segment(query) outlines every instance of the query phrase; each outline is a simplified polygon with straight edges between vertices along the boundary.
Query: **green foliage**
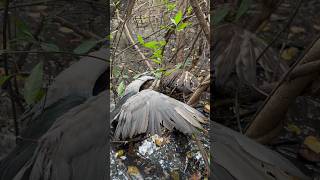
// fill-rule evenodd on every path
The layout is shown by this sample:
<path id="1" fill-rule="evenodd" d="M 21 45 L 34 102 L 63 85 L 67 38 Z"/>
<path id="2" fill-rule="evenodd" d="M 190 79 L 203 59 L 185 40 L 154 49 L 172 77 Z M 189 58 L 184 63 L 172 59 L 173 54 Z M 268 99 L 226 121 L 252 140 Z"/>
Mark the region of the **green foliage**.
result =
<path id="1" fill-rule="evenodd" d="M 191 15 L 193 9 L 192 6 L 189 6 L 187 9 L 187 15 Z"/>
<path id="2" fill-rule="evenodd" d="M 10 76 L 2 75 L 4 76 L 0 76 L 0 86 L 2 86 L 5 82 L 11 78 L 11 76 Z"/>
<path id="3" fill-rule="evenodd" d="M 171 17 L 171 21 L 177 26 L 180 22 L 182 19 L 182 17 L 183 15 L 181 10 L 179 10 L 173 19 Z"/>
<path id="4" fill-rule="evenodd" d="M 125 85 L 124 81 L 121 81 L 117 88 L 117 92 L 119 96 L 123 96 L 123 95 L 125 91 Z"/>
<path id="5" fill-rule="evenodd" d="M 176 4 L 175 3 L 171 3 L 167 0 L 163 0 L 163 2 L 166 6 L 166 7 L 169 12 L 173 11 L 176 7 Z"/>
<path id="6" fill-rule="evenodd" d="M 177 27 L 177 29 L 176 27 L 177 31 L 182 31 L 183 30 L 188 26 L 192 24 L 191 22 L 186 22 L 188 23 L 180 23 Z"/>
<path id="7" fill-rule="evenodd" d="M 145 42 L 140 34 L 139 36 L 138 34 L 137 38 L 140 44 L 146 48 L 150 49 L 152 52 L 151 60 L 156 63 L 161 65 L 163 56 L 162 55 L 163 51 L 162 47 L 166 45 L 166 41 L 161 40 L 159 41 L 153 41 Z"/>
<path id="8" fill-rule="evenodd" d="M 138 35 L 137 38 L 140 44 L 143 44 L 141 45 L 145 44 L 145 43 L 142 36 L 140 35 Z"/>
<path id="9" fill-rule="evenodd" d="M 74 53 L 77 54 L 84 54 L 88 52 L 93 48 L 100 42 L 92 39 L 91 40 L 87 40 L 82 42 L 78 47 L 73 50 Z"/>
<path id="10" fill-rule="evenodd" d="M 240 19 L 248 10 L 252 4 L 253 2 L 253 0 L 242 0 L 239 7 L 235 13 L 233 12 L 231 12 L 231 9 L 227 6 L 221 7 L 221 8 L 216 10 L 214 13 L 213 19 L 213 23 L 214 25 L 218 25 L 220 23 L 228 16 L 228 17 L 232 17 L 232 20 L 230 21 L 236 21 Z M 227 15 L 230 14 L 230 16 Z M 235 14 L 235 17 L 234 15 Z"/>
<path id="11" fill-rule="evenodd" d="M 29 76 L 26 80 L 24 88 L 24 98 L 28 105 L 32 105 L 33 104 L 41 99 L 44 93 L 42 88 L 43 74 L 43 63 L 41 62 L 34 67 Z"/>
<path id="12" fill-rule="evenodd" d="M 176 8 L 176 4 L 174 3 L 167 3 L 166 6 L 168 11 L 172 11 Z"/>
<path id="13" fill-rule="evenodd" d="M 239 8 L 237 12 L 236 19 L 237 20 L 244 14 L 246 13 L 252 3 L 252 0 L 242 0 Z"/>
<path id="14" fill-rule="evenodd" d="M 32 34 L 30 29 L 26 23 L 20 19 L 16 18 L 14 18 L 16 27 L 18 28 L 16 28 L 17 30 L 16 35 L 18 39 L 27 40 L 31 40 L 35 41 L 34 36 Z"/>

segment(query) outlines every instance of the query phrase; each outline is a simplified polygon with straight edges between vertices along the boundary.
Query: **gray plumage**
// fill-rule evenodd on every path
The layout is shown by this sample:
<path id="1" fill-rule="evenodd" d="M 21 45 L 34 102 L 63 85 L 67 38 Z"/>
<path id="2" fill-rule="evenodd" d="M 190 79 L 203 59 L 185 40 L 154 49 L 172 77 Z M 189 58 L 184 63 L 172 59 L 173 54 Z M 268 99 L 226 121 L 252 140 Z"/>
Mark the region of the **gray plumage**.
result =
<path id="1" fill-rule="evenodd" d="M 211 121 L 211 130 L 213 133 L 213 140 L 211 141 L 213 147 L 212 151 L 213 157 L 213 161 L 221 167 L 228 171 L 228 173 L 234 177 L 238 180 L 258 179 L 271 180 L 290 180 L 294 177 L 305 180 L 309 179 L 297 168 L 288 160 L 279 154 L 273 151 L 241 134 L 219 124 Z M 221 173 L 226 173 L 223 171 L 215 171 L 214 169 L 213 173 L 217 176 L 222 176 Z"/>
<path id="2" fill-rule="evenodd" d="M 107 62 L 103 61 L 103 60 L 91 57 L 83 57 L 78 61 L 73 64 L 68 68 L 63 71 L 54 79 L 53 83 L 49 86 L 46 99 L 42 99 L 33 109 L 32 112 L 38 114 L 43 107 L 45 101 L 45 108 L 49 107 L 54 103 L 63 98 L 71 95 L 80 96 L 86 98 L 92 97 L 92 92 L 95 84 L 99 76 L 104 73 L 107 69 Z M 90 55 L 102 58 L 108 57 L 109 50 L 105 48 L 102 48 L 97 51 L 95 51 L 89 54 Z"/>
<path id="3" fill-rule="evenodd" d="M 139 92 L 128 98 L 126 102 L 121 106 L 120 111 L 116 114 L 114 118 L 118 123 L 116 127 L 114 138 L 117 139 L 124 139 L 131 138 L 136 135 L 145 133 L 156 134 L 161 135 L 161 128 L 162 126 L 170 130 L 176 129 L 186 134 L 191 134 L 195 132 L 195 128 L 203 129 L 200 123 L 205 123 L 205 117 L 195 109 L 185 104 L 170 97 L 150 89 L 146 89 Z"/>
<path id="4" fill-rule="evenodd" d="M 102 175 L 98 172 L 105 172 L 104 169 L 99 169 L 98 166 L 107 167 L 101 164 L 102 149 L 101 142 L 107 143 L 99 138 L 96 140 L 94 135 L 105 135 L 105 126 L 96 126 L 97 122 L 102 120 L 98 115 L 104 116 L 107 113 L 106 104 L 101 105 L 102 100 L 108 101 L 103 95 L 99 96 L 96 107 L 94 100 L 90 100 L 81 106 L 87 99 L 102 91 L 107 87 L 105 80 L 107 76 L 107 63 L 92 57 L 84 57 L 59 74 L 55 79 L 53 83 L 48 89 L 46 100 L 44 99 L 25 115 L 32 115 L 29 126 L 20 134 L 22 138 L 17 144 L 13 151 L 0 161 L 0 179 L 6 180 L 15 178 L 19 180 L 48 179 L 49 175 L 53 179 L 62 179 L 66 177 L 82 177 L 77 179 L 81 179 L 86 176 L 88 180 L 93 174 Z M 107 49 L 101 49 L 90 54 L 102 58 L 107 56 Z M 81 164 L 92 163 L 92 167 L 97 169 L 84 168 Z M 100 114 L 89 115 L 88 111 L 94 112 L 98 111 Z M 92 142 L 91 146 L 86 146 L 88 142 Z M 66 162 L 72 164 L 68 164 L 68 168 L 62 168 L 67 166 Z M 77 141 L 82 138 L 83 142 Z M 101 160 L 92 162 L 97 159 Z M 83 132 L 79 132 L 82 128 Z M 45 101 L 45 106 L 42 105 Z"/>
<path id="5" fill-rule="evenodd" d="M 155 80 L 155 77 L 149 76 L 142 76 L 138 78 L 132 82 L 126 87 L 125 91 L 124 96 L 130 93 L 138 93 L 140 90 L 141 86 L 145 83 L 150 80 Z"/>
<path id="6" fill-rule="evenodd" d="M 14 179 L 15 180 L 21 180 L 24 176 L 28 176 L 31 180 L 69 180 L 74 179 L 89 180 L 93 179 L 98 180 L 103 180 L 108 179 L 109 175 L 106 174 L 107 162 L 105 158 L 107 147 L 106 133 L 107 119 L 108 92 L 106 91 L 99 95 L 91 98 L 84 103 L 72 109 L 57 119 L 48 131 L 42 136 L 35 152 L 32 157 L 21 169 Z"/>

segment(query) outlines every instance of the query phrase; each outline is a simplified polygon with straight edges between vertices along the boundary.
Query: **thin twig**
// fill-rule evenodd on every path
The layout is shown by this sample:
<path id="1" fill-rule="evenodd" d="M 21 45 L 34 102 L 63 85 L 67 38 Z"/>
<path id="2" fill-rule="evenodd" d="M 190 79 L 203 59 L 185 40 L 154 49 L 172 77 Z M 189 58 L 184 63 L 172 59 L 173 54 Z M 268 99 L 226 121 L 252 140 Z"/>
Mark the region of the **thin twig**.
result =
<path id="1" fill-rule="evenodd" d="M 258 62 L 266 52 L 278 39 L 285 30 L 289 27 L 292 22 L 294 18 L 297 14 L 301 6 L 302 2 L 302 0 L 300 0 L 291 16 L 287 23 L 277 34 L 272 40 L 263 50 L 258 57 L 257 56 L 256 62 Z"/>
<path id="2" fill-rule="evenodd" d="M 136 43 L 132 37 L 132 36 L 128 28 L 126 23 L 124 23 L 125 32 L 129 39 L 132 44 L 136 44 Z M 134 45 L 134 47 L 138 52 L 142 58 L 143 59 L 147 59 L 140 49 L 137 45 Z M 148 60 L 145 60 L 145 62 L 148 67 L 152 72 L 154 69 L 151 64 L 150 64 Z M 121 20 L 121 17 L 120 19 L 118 12 L 117 14 L 119 19 Z"/>
<path id="3" fill-rule="evenodd" d="M 188 54 L 185 58 L 185 59 L 183 63 L 183 67 L 185 67 L 185 65 L 187 61 L 187 60 L 192 53 L 192 52 L 199 37 L 201 33 L 201 31 L 199 31 L 194 40 L 192 44 Z"/>

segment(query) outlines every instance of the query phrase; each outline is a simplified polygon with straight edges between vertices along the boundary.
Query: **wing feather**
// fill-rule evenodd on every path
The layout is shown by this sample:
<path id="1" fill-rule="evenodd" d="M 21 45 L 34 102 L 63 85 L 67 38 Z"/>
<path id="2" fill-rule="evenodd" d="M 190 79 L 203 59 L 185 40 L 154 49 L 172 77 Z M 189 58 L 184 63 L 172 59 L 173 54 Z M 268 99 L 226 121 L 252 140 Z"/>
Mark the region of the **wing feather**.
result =
<path id="1" fill-rule="evenodd" d="M 139 92 L 131 97 L 122 105 L 121 109 L 117 115 L 116 113 L 114 120 L 118 121 L 118 123 L 115 132 L 115 140 L 122 139 L 131 138 L 136 135 L 145 133 L 150 134 L 157 134 L 161 135 L 161 125 L 167 129 L 171 130 L 176 129 L 186 134 L 190 134 L 194 132 L 197 128 L 202 130 L 202 125 L 199 123 L 206 123 L 206 118 L 202 114 L 193 108 L 185 104 L 170 97 L 155 91 L 148 89 Z"/>

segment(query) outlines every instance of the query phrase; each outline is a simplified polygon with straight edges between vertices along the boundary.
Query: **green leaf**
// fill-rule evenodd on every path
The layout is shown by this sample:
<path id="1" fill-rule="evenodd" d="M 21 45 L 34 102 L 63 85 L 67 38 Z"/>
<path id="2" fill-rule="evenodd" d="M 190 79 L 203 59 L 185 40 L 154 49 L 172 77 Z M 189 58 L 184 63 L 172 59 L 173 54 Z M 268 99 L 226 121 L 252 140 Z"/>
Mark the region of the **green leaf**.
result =
<path id="1" fill-rule="evenodd" d="M 162 49 L 159 49 L 155 51 L 154 52 L 152 56 L 152 58 L 162 59 Z"/>
<path id="2" fill-rule="evenodd" d="M 169 11 L 173 11 L 175 9 L 176 5 L 175 3 L 167 3 L 166 6 L 168 10 Z"/>
<path id="3" fill-rule="evenodd" d="M 163 73 L 160 71 L 154 71 L 153 73 L 156 78 L 159 79 L 160 79 Z"/>
<path id="4" fill-rule="evenodd" d="M 15 17 L 15 21 L 17 32 L 17 34 L 16 35 L 18 39 L 32 39 L 34 40 L 33 34 L 32 34 L 30 29 L 26 23 L 20 19 L 16 18 Z"/>
<path id="5" fill-rule="evenodd" d="M 161 64 L 162 63 L 161 60 L 157 59 L 151 59 L 152 61 L 158 64 Z"/>
<path id="6" fill-rule="evenodd" d="M 121 75 L 121 73 L 120 68 L 118 66 L 114 66 L 113 71 L 113 76 L 117 78 Z"/>
<path id="7" fill-rule="evenodd" d="M 106 40 L 110 40 L 109 41 L 113 40 L 113 36 L 114 35 L 110 34 L 106 36 Z"/>
<path id="8" fill-rule="evenodd" d="M 40 45 L 42 49 L 49 52 L 53 52 L 60 51 L 59 47 L 54 44 L 50 43 L 41 43 L 41 45 Z"/>
<path id="9" fill-rule="evenodd" d="M 125 85 L 124 81 L 121 81 L 117 88 L 117 92 L 119 96 L 122 96 L 124 94 L 125 90 Z"/>
<path id="10" fill-rule="evenodd" d="M 236 19 L 237 20 L 244 14 L 246 13 L 252 3 L 252 0 L 242 0 L 242 1 L 239 8 L 237 12 Z"/>
<path id="11" fill-rule="evenodd" d="M 145 43 L 142 36 L 140 35 L 138 35 L 137 38 L 139 42 L 141 45 L 145 44 Z"/>
<path id="12" fill-rule="evenodd" d="M 151 42 L 144 43 L 143 46 L 147 48 L 154 49 L 160 48 L 159 47 L 159 42 L 157 41 L 149 41 Z"/>
<path id="13" fill-rule="evenodd" d="M 189 6 L 187 9 L 187 15 L 190 15 L 191 14 L 193 9 L 192 10 L 192 6 Z"/>
<path id="14" fill-rule="evenodd" d="M 177 31 L 181 31 L 185 29 L 189 24 L 192 24 L 190 23 L 180 23 L 177 28 Z"/>
<path id="15" fill-rule="evenodd" d="M 213 16 L 213 23 L 214 25 L 218 25 L 227 15 L 229 13 L 230 9 L 229 7 L 224 7 L 220 9 L 217 9 Z"/>
<path id="16" fill-rule="evenodd" d="M 99 43 L 99 41 L 93 40 L 87 40 L 83 42 L 78 46 L 78 47 L 73 50 L 74 53 L 79 54 L 84 54 L 88 52 Z"/>
<path id="17" fill-rule="evenodd" d="M 184 65 L 181 63 L 177 63 L 179 64 L 175 65 L 175 69 L 179 69 Z"/>
<path id="18" fill-rule="evenodd" d="M 8 76 L 4 75 L 5 76 L 0 76 L 0 86 L 1 86 L 9 79 L 11 79 L 9 78 L 13 75 Z"/>
<path id="19" fill-rule="evenodd" d="M 176 25 L 180 24 L 179 23 L 182 19 L 182 17 L 183 15 L 181 10 L 179 10 L 175 16 L 174 19 L 174 24 Z"/>
<path id="20" fill-rule="evenodd" d="M 171 75 L 171 74 L 177 70 L 176 68 L 168 70 L 167 70 L 164 75 L 167 76 Z"/>
<path id="21" fill-rule="evenodd" d="M 34 67 L 29 76 L 26 80 L 24 88 L 24 97 L 28 105 L 34 104 L 38 99 L 39 101 L 39 94 L 42 94 L 38 91 L 42 91 L 43 72 L 43 63 L 41 62 Z"/>

